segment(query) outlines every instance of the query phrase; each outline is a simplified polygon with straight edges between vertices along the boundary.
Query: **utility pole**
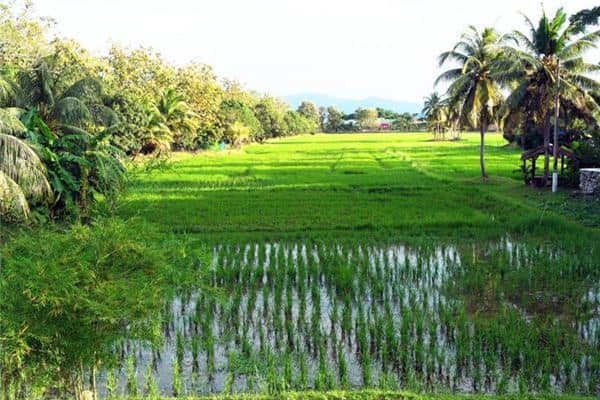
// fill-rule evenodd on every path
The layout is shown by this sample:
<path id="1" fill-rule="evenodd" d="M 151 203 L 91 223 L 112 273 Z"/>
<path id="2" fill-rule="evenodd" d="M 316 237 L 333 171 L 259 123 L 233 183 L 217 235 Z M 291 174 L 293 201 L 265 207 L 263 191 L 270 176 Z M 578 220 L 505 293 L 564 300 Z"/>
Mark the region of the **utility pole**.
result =
<path id="1" fill-rule="evenodd" d="M 560 99 L 559 101 L 560 83 L 560 60 L 557 56 L 556 86 L 555 103 L 555 116 L 554 131 L 553 152 L 553 156 L 554 160 L 553 164 L 552 185 L 552 192 L 555 193 L 557 192 L 558 182 L 558 164 L 559 148 L 558 137 L 559 115 Z"/>

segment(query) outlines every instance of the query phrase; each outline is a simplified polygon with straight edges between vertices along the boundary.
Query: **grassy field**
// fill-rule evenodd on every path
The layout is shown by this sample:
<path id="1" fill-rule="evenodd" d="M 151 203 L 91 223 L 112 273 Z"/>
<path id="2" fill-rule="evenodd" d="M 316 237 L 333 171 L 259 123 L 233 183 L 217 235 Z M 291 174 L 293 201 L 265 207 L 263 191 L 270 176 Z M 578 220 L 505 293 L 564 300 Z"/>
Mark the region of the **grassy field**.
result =
<path id="1" fill-rule="evenodd" d="M 519 150 L 506 147 L 501 135 L 488 135 L 486 153 L 490 182 L 483 185 L 478 177 L 478 136 L 465 133 L 464 140 L 456 142 L 432 142 L 429 134 L 412 134 L 356 134 L 301 136 L 247 146 L 241 151 L 210 152 L 197 155 L 177 155 L 178 161 L 171 168 L 138 179 L 122 210 L 124 216 L 138 215 L 156 223 L 166 230 L 194 232 L 214 237 L 218 234 L 282 237 L 286 235 L 315 236 L 393 233 L 400 236 L 429 235 L 462 238 L 481 238 L 498 237 L 511 233 L 534 233 L 539 237 L 553 236 L 564 231 L 580 231 L 582 221 L 593 227 L 589 234 L 597 234 L 600 223 L 598 201 L 567 201 L 567 192 L 554 196 L 524 187 L 519 170 Z"/>
<path id="2" fill-rule="evenodd" d="M 597 394 L 600 390 L 600 211 L 598 200 L 571 197 L 567 188 L 556 195 L 524 186 L 519 169 L 519 150 L 506 146 L 500 135 L 488 135 L 486 153 L 490 181 L 484 184 L 479 177 L 478 136 L 466 133 L 461 141 L 433 142 L 429 134 L 353 134 L 300 136 L 246 146 L 242 150 L 174 154 L 173 162 L 137 176 L 118 211 L 121 217 L 148 220 L 162 232 L 208 248 L 212 254 L 205 284 L 216 291 L 183 294 L 170 312 L 162 348 L 128 344 L 119 349 L 127 369 L 111 375 L 142 385 L 157 385 L 161 394 L 258 393 L 314 389 L 320 392 L 352 388 L 404 389 L 420 393 L 552 393 Z"/>

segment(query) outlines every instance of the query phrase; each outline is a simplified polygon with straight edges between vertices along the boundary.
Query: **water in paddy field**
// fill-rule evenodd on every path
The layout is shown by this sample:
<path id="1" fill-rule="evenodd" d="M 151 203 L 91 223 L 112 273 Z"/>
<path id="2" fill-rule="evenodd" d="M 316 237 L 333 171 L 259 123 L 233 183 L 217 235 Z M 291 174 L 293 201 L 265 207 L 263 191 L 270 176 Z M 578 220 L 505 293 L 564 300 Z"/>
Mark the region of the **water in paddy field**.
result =
<path id="1" fill-rule="evenodd" d="M 540 303 L 551 304 L 553 299 L 524 304 L 518 285 L 535 278 L 535 259 L 552 265 L 563 263 L 559 253 L 548 250 L 515 245 L 506 239 L 497 244 L 485 247 L 422 246 L 411 248 L 401 245 L 339 245 L 307 243 L 255 243 L 219 245 L 214 248 L 209 281 L 219 294 L 204 290 L 177 298 L 171 305 L 162 345 L 156 346 L 135 342 L 122 343 L 117 347 L 122 367 L 114 372 L 118 394 L 130 392 L 133 381 L 143 394 L 149 382 L 156 383 L 161 394 L 201 394 L 217 392 L 258 392 L 312 388 L 319 390 L 366 387 L 403 388 L 425 391 L 503 392 L 526 391 L 558 391 L 598 393 L 600 378 L 600 286 L 597 282 L 582 289 L 574 316 L 564 310 L 545 310 L 543 319 L 536 308 Z M 500 267 L 497 280 L 481 272 L 477 259 Z M 560 275 L 574 273 L 575 267 L 566 265 L 565 271 L 546 268 Z M 105 370 L 101 375 L 101 393 L 106 393 L 107 375 Z"/>

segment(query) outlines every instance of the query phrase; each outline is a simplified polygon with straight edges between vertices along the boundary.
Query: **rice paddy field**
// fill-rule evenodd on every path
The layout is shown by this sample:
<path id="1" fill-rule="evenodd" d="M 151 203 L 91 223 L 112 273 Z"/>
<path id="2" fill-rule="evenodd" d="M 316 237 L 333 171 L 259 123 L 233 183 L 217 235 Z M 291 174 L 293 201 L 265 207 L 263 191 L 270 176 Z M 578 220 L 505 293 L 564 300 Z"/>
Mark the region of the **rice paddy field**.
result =
<path id="1" fill-rule="evenodd" d="M 526 187 L 521 180 L 519 150 L 508 147 L 500 135 L 488 135 L 486 153 L 490 182 L 482 183 L 478 176 L 478 136 L 466 133 L 460 141 L 434 142 L 428 133 L 407 134 L 362 134 L 301 136 L 250 145 L 240 150 L 176 155 L 170 164 L 138 175 L 118 211 L 121 216 L 145 219 L 167 234 L 180 235 L 207 250 L 207 269 L 197 289 L 181 294 L 165 313 L 163 342 L 152 344 L 128 341 L 119 344 L 120 365 L 103 371 L 101 390 L 104 395 L 153 393 L 167 396 L 373 389 L 437 394 L 458 393 L 510 394 L 545 393 L 594 396 L 600 393 L 600 207 L 595 199 L 572 198 L 566 189 L 556 195 Z"/>

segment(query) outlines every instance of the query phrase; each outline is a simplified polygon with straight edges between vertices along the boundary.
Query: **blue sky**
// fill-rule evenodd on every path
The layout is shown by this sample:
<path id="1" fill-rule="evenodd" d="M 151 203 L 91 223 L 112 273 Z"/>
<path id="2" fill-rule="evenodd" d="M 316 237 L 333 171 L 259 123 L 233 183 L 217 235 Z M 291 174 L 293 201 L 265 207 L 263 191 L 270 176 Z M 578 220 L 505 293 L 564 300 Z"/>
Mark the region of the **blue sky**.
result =
<path id="1" fill-rule="evenodd" d="M 522 12 L 537 20 L 541 12 L 540 2 L 527 0 L 478 1 L 468 0 L 441 1 L 425 0 L 416 1 L 384 0 L 305 0 L 299 1 L 277 0 L 161 0 L 35 0 L 38 15 L 55 18 L 59 35 L 77 39 L 96 54 L 103 54 L 113 41 L 126 46 L 150 46 L 176 65 L 194 61 L 211 64 L 219 75 L 237 79 L 251 89 L 278 95 L 312 92 L 352 98 L 374 96 L 419 102 L 433 89 L 433 82 L 438 73 L 436 58 L 439 53 L 451 47 L 468 25 L 484 26 L 491 25 L 501 30 L 524 28 Z M 597 5 L 597 0 L 545 1 L 544 8 L 551 14 L 563 3 L 569 13 Z M 599 62 L 599 52 L 590 55 L 590 61 Z"/>

